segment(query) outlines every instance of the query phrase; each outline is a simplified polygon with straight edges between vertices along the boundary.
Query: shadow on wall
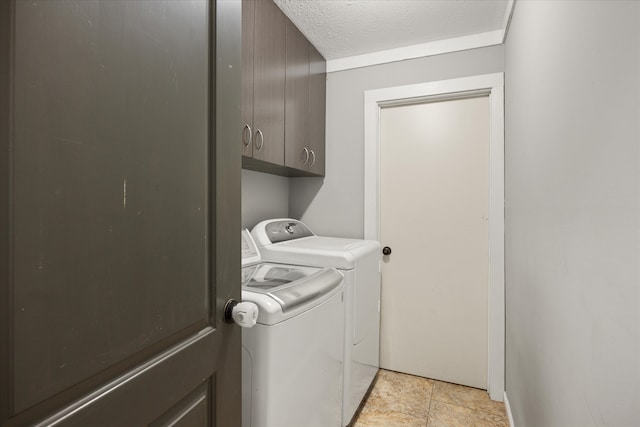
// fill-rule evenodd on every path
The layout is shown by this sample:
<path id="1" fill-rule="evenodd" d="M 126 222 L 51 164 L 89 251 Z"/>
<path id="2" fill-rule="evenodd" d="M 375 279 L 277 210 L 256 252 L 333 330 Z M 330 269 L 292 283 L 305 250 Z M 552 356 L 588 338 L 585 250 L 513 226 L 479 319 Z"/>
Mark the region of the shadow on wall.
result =
<path id="1" fill-rule="evenodd" d="M 289 178 L 285 177 L 246 170 L 242 170 L 242 227 L 251 229 L 256 224 L 265 219 L 285 217 L 289 217 Z"/>
<path id="2" fill-rule="evenodd" d="M 324 177 L 299 177 L 291 179 L 289 195 L 289 216 L 293 218 L 303 220 L 304 215 L 309 208 L 324 184 Z"/>

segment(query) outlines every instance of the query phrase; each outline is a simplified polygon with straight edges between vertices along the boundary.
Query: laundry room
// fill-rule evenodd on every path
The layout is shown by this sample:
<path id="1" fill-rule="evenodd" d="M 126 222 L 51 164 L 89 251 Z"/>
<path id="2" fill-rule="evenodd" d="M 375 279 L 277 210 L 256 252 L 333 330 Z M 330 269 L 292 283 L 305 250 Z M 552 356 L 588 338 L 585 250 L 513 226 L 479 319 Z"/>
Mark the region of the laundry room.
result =
<path id="1" fill-rule="evenodd" d="M 594 16 L 601 13 L 611 22 L 638 21 L 637 10 L 624 20 L 618 15 L 630 2 L 516 2 L 505 43 L 468 39 L 422 47 L 433 52 L 413 55 L 410 49 L 379 49 L 373 54 L 352 54 L 349 58 L 327 59 L 325 172 L 322 176 L 288 177 L 242 168 L 242 226 L 250 230 L 262 219 L 285 218 L 300 220 L 318 235 L 355 239 L 374 238 L 395 252 L 381 258 L 383 269 L 400 262 L 402 248 L 431 254 L 435 264 L 471 262 L 460 248 L 471 241 L 470 224 L 450 210 L 440 217 L 418 212 L 413 216 L 403 210 L 427 209 L 436 202 L 451 207 L 450 195 L 438 199 L 429 185 L 443 186 L 469 171 L 467 159 L 458 157 L 463 166 L 444 165 L 452 171 L 437 176 L 423 171 L 434 166 L 417 149 L 414 164 L 401 163 L 397 173 L 407 175 L 386 191 L 407 194 L 408 199 L 435 197 L 416 207 L 403 199 L 386 208 L 371 200 L 371 192 L 385 192 L 381 176 L 371 172 L 371 163 L 384 161 L 370 153 L 371 138 L 378 138 L 379 117 L 367 118 L 367 95 L 399 87 L 397 99 L 406 98 L 430 100 L 422 91 L 427 86 L 497 74 L 504 75 L 506 122 L 498 123 L 505 135 L 502 159 L 491 152 L 469 154 L 504 164 L 504 170 L 484 172 L 505 181 L 504 199 L 496 202 L 505 206 L 504 236 L 507 264 L 492 268 L 505 271 L 506 294 L 492 300 L 490 295 L 457 288 L 449 297 L 441 288 L 417 289 L 422 280 L 446 283 L 442 276 L 467 267 L 451 264 L 431 275 L 419 271 L 391 276 L 407 285 L 382 280 L 382 319 L 381 342 L 381 372 L 402 372 L 464 385 L 463 369 L 476 363 L 484 365 L 478 371 L 483 381 L 470 384 L 487 391 L 492 362 L 505 375 L 492 381 L 501 384 L 499 401 L 507 401 L 509 425 L 594 425 L 598 422 L 584 411 L 597 406 L 612 425 L 633 425 L 640 417 L 630 400 L 618 404 L 607 396 L 620 386 L 636 397 L 640 373 L 631 355 L 638 355 L 638 316 L 631 314 L 639 299 L 595 301 L 608 292 L 586 272 L 595 268 L 598 276 L 618 265 L 625 273 L 609 284 L 627 297 L 638 294 L 638 287 L 631 282 L 637 264 L 619 247 L 617 262 L 592 268 L 580 263 L 605 254 L 592 246 L 582 247 L 583 237 L 574 234 L 584 221 L 595 221 L 603 226 L 591 242 L 615 241 L 630 250 L 638 238 L 605 231 L 606 219 L 623 215 L 628 232 L 637 232 L 638 221 L 630 216 L 638 211 L 638 142 L 637 109 L 626 102 L 637 98 L 639 79 L 623 69 L 638 70 L 638 30 L 617 28 L 616 35 L 606 33 Z M 431 418 L 420 410 L 415 395 L 403 395 L 404 406 L 383 393 L 375 396 L 376 407 L 366 407 L 366 399 L 353 421 L 355 425 L 421 425 L 423 417 L 432 421 L 427 425 L 503 425 L 495 409 L 475 397 L 461 400 L 434 399 L 435 387 L 427 385 L 431 399 Z M 473 303 L 458 297 L 462 293 L 498 305 L 507 300 L 502 329 L 507 333 L 500 349 L 507 359 L 497 366 L 485 342 L 489 336 L 495 346 L 503 337 L 491 337 L 491 326 L 473 330 L 468 323 L 489 320 L 488 307 L 476 318 Z M 612 151 L 601 151 L 596 134 L 612 129 L 596 116 L 619 114 L 627 133 L 614 143 L 630 156 L 622 169 L 613 166 L 624 160 Z M 582 322 L 595 322 L 609 331 L 599 330 L 593 338 L 599 341 L 619 326 L 626 330 L 612 336 L 621 350 L 605 357 L 601 346 L 588 351 L 582 337 L 586 323 L 577 323 L 575 316 Z M 303 32 L 334 48 L 327 32 L 324 39 L 293 2 L 275 1 Z M 630 316 L 627 320 L 615 314 L 610 323 L 565 299 L 572 288 L 586 300 L 612 314 L 620 308 Z M 385 321 L 385 297 L 388 316 L 401 317 L 388 306 L 402 303 L 407 315 L 399 327 Z M 395 218 L 385 241 L 376 232 L 381 220 L 372 211 Z M 428 249 L 428 244 L 404 241 L 392 233 L 428 239 L 440 238 L 437 249 Z M 400 361 L 400 353 L 438 353 L 443 348 L 440 358 Z M 584 69 L 584 64 L 613 56 L 606 43 L 619 45 L 614 62 Z M 484 219 L 499 216 L 487 206 L 462 205 Z M 390 394 L 402 395 L 395 378 L 378 377 Z M 568 377 L 567 369 L 579 377 L 600 378 L 602 388 Z M 615 113 L 595 107 L 615 98 L 622 100 Z M 606 197 L 600 190 L 624 178 L 623 188 Z M 623 82 L 608 92 L 602 85 L 621 72 Z M 429 363 L 444 364 L 444 360 L 454 361 L 449 371 L 423 366 Z M 633 374 L 631 378 L 609 364 L 618 359 Z M 409 268 L 431 266 L 431 261 L 417 256 Z M 441 418 L 435 411 L 454 408 L 456 403 L 465 408 Z M 583 143 L 576 142 L 572 127 L 579 122 L 582 127 Z M 553 303 L 538 299 L 554 287 L 557 301 Z M 446 216 L 459 218 L 457 225 L 434 225 L 432 221 L 446 221 Z M 470 347 L 475 333 L 485 338 L 484 346 Z M 461 185 L 466 188 L 487 177 L 471 176 Z M 485 424 L 475 420 L 469 408 L 479 408 Z M 601 354 L 601 362 L 585 359 L 582 353 Z M 575 341 L 559 343 L 561 334 L 577 335 Z M 475 272 L 490 280 L 491 265 Z M 403 156 L 415 148 L 395 143 Z M 579 32 L 585 39 L 569 37 L 567 27 Z M 595 211 L 605 206 L 608 213 L 596 220 Z M 557 231 L 555 237 L 539 228 L 549 226 Z M 635 94 L 621 96 L 627 83 Z M 468 194 L 455 185 L 442 189 Z M 587 401 L 575 398 L 587 387 Z M 394 295 L 385 292 L 385 287 L 401 288 Z M 549 206 L 556 216 L 538 211 Z M 568 266 L 566 256 L 573 259 L 575 270 Z M 348 2 L 353 10 L 363 6 L 356 2 Z M 532 269 L 536 269 L 544 275 L 536 279 Z M 621 192 L 632 191 L 625 202 Z M 602 202 L 595 202 L 595 194 L 602 194 Z M 576 118 L 560 122 L 557 116 Z M 563 392 L 554 392 L 560 380 Z M 534 313 L 547 313 L 544 320 Z M 439 297 L 433 304 L 423 301 Z M 584 285 L 575 288 L 580 277 Z M 455 344 L 457 335 L 464 344 Z"/>
<path id="2" fill-rule="evenodd" d="M 640 421 L 640 0 L 0 0 L 0 426 L 443 427 L 638 427 Z"/>

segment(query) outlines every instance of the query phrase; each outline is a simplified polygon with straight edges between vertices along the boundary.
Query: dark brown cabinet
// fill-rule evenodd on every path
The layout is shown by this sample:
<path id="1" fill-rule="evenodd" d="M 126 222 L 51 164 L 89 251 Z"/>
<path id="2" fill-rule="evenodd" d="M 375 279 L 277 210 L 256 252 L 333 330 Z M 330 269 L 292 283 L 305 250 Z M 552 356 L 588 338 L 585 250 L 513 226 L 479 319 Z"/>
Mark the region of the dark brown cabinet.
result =
<path id="1" fill-rule="evenodd" d="M 254 53 L 254 38 L 255 0 L 242 0 L 242 55 L 241 78 L 241 120 L 243 125 L 242 134 L 242 156 L 253 157 L 253 139 L 254 125 L 253 121 L 254 101 L 254 61 L 253 57 Z"/>
<path id="2" fill-rule="evenodd" d="M 242 111 L 244 126 L 242 131 L 243 155 L 276 165 L 284 165 L 284 99 L 285 77 L 285 16 L 271 0 L 243 0 L 243 68 Z"/>
<path id="3" fill-rule="evenodd" d="M 326 110 L 326 61 L 318 51 L 311 45 L 309 49 L 310 65 L 309 88 L 309 144 L 312 155 L 312 160 L 309 166 L 309 171 L 315 174 L 324 176 L 325 172 L 325 132 Z"/>
<path id="4" fill-rule="evenodd" d="M 325 114 L 326 80 L 326 61 L 295 26 L 291 21 L 287 20 L 286 37 L 286 74 L 285 85 L 286 89 L 285 106 L 285 166 L 300 171 L 308 172 L 315 175 L 324 175 Z"/>
<path id="5" fill-rule="evenodd" d="M 242 142 L 242 168 L 287 176 L 313 176 L 324 175 L 326 64 L 324 59 L 296 27 L 271 0 L 242 0 L 243 35 L 242 104 L 243 126 L 241 138 Z"/>
<path id="6" fill-rule="evenodd" d="M 287 20 L 286 27 L 286 86 L 285 109 L 285 166 L 296 169 L 307 170 L 311 161 L 311 154 L 309 144 L 309 102 L 310 98 L 309 83 L 309 57 L 310 45 L 307 40 L 291 21 Z"/>

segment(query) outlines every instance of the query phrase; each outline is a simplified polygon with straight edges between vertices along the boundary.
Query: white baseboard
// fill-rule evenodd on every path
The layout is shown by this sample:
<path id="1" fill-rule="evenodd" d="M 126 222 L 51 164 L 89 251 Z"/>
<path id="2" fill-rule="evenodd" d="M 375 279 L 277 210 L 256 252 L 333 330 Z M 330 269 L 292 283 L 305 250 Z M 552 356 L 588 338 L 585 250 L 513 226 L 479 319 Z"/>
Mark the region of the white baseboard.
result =
<path id="1" fill-rule="evenodd" d="M 508 419 L 510 427 L 515 427 L 515 425 L 509 401 L 507 395 L 506 390 L 504 393 L 504 402 Z"/>

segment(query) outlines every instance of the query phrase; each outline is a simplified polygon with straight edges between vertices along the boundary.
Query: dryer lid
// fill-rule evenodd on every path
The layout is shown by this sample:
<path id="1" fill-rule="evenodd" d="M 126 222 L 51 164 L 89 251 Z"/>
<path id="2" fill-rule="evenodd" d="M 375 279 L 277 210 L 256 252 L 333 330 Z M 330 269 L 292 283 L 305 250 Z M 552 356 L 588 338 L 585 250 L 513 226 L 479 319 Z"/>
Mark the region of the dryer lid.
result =
<path id="1" fill-rule="evenodd" d="M 369 240 L 317 236 L 303 223 L 294 219 L 284 219 L 265 220 L 257 224 L 253 229 L 251 233 L 259 249 L 262 259 L 270 261 L 308 265 L 320 267 L 332 267 L 344 270 L 354 269 L 358 259 L 364 256 L 379 256 L 380 245 L 377 241 Z"/>

